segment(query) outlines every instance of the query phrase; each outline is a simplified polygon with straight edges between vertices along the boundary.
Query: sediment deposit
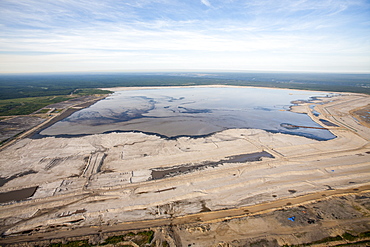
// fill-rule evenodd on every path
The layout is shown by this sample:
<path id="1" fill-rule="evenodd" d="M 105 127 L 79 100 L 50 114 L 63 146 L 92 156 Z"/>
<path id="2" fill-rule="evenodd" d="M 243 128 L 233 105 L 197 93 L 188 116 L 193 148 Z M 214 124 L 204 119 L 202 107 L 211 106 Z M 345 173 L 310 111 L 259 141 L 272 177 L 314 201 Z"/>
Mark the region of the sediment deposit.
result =
<path id="1" fill-rule="evenodd" d="M 347 94 L 323 99 L 323 103 L 314 108 L 321 116 L 315 116 L 307 103 L 292 107 L 292 111 L 306 113 L 316 122 L 329 129 L 337 138 L 327 141 L 319 141 L 303 137 L 263 131 L 256 129 L 230 129 L 199 138 L 183 137 L 172 139 L 141 133 L 115 133 L 91 135 L 77 138 L 63 138 L 23 139 L 1 151 L 0 156 L 0 174 L 3 179 L 9 178 L 0 189 L 2 193 L 33 187 L 38 187 L 32 197 L 18 201 L 2 202 L 0 209 L 1 229 L 4 243 L 31 240 L 40 236 L 44 238 L 70 237 L 95 233 L 99 227 L 107 232 L 160 226 L 176 222 L 180 225 L 194 222 L 185 217 L 198 214 L 203 223 L 228 217 L 220 212 L 276 202 L 276 208 L 286 205 L 292 199 L 315 194 L 309 201 L 314 201 L 318 194 L 322 199 L 337 191 L 348 193 L 359 188 L 366 192 L 370 183 L 370 130 L 350 115 L 350 110 L 370 104 L 370 97 L 358 94 Z M 185 231 L 180 227 L 179 241 L 185 245 L 195 234 L 205 241 L 200 229 Z M 211 244 L 217 244 L 229 229 L 217 223 L 217 241 Z M 325 126 L 320 119 L 330 121 L 334 126 Z M 253 155 L 254 159 L 234 159 Z M 163 176 L 159 176 L 157 171 L 169 171 Z M 290 239 L 290 244 L 299 243 L 298 239 Z M 231 218 L 244 215 L 230 213 Z M 368 203 L 363 210 L 369 212 Z M 13 176 L 27 172 L 25 176 Z M 253 235 L 239 233 L 245 237 Z M 72 228 L 75 231 L 61 231 Z"/>

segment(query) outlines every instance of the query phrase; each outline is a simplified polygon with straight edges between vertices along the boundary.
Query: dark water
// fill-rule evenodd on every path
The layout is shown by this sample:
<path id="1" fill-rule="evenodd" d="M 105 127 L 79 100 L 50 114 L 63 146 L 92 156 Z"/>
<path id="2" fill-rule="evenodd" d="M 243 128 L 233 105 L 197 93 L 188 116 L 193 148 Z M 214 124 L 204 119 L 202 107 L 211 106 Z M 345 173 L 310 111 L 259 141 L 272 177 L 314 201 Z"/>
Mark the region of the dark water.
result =
<path id="1" fill-rule="evenodd" d="M 161 179 L 167 177 L 171 177 L 176 176 L 182 174 L 189 173 L 197 170 L 201 170 L 210 167 L 216 167 L 223 164 L 228 163 L 240 163 L 249 162 L 260 161 L 262 157 L 274 158 L 274 156 L 265 151 L 262 152 L 251 153 L 225 157 L 227 158 L 216 162 L 207 161 L 197 164 L 187 164 L 174 167 L 164 167 L 152 169 L 152 174 L 151 172 L 152 179 Z"/>
<path id="2" fill-rule="evenodd" d="M 327 120 L 321 119 L 319 119 L 324 125 L 332 127 L 339 127 L 339 126 Z"/>
<path id="3" fill-rule="evenodd" d="M 38 187 L 36 186 L 37 187 L 32 187 L 18 190 L 2 193 L 0 193 L 0 203 L 3 203 L 13 201 L 19 201 L 24 200 L 34 195 Z"/>
<path id="4" fill-rule="evenodd" d="M 309 100 L 311 96 L 324 97 L 329 95 L 317 92 L 277 89 L 257 88 L 176 88 L 123 91 L 117 92 L 105 99 L 87 108 L 77 112 L 39 133 L 52 136 L 69 135 L 67 136 L 102 133 L 114 131 L 138 131 L 155 133 L 169 137 L 180 136 L 191 136 L 204 135 L 231 128 L 248 128 L 263 129 L 268 131 L 299 135 L 320 140 L 328 140 L 336 137 L 329 130 L 307 129 L 286 129 L 279 124 L 288 123 L 299 126 L 321 127 L 306 115 L 290 112 L 291 101 L 298 100 Z"/>
<path id="5" fill-rule="evenodd" d="M 318 114 L 318 112 L 314 110 L 314 107 L 317 105 L 310 105 L 311 112 L 315 115 L 314 116 L 318 117 L 320 114 L 319 112 Z"/>

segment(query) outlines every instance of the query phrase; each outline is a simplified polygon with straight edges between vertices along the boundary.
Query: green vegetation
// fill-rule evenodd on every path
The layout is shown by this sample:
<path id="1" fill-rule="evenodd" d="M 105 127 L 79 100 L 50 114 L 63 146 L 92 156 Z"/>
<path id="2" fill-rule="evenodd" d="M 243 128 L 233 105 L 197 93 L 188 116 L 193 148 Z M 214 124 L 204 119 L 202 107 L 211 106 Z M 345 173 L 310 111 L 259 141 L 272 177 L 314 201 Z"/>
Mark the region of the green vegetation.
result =
<path id="1" fill-rule="evenodd" d="M 111 91 L 96 89 L 107 87 L 132 87 L 155 86 L 180 86 L 203 85 L 224 85 L 247 86 L 312 90 L 343 92 L 350 92 L 370 94 L 370 74 L 340 74 L 308 73 L 115 73 L 105 74 L 101 73 L 89 74 L 79 74 L 34 74 L 18 75 L 10 74 L 0 75 L 0 116 L 13 115 L 23 115 L 31 113 L 49 104 L 60 102 L 67 99 L 71 96 L 80 96 L 96 94 L 107 94 Z"/>
<path id="2" fill-rule="evenodd" d="M 61 102 L 73 98 L 70 96 L 49 96 L 47 97 L 40 97 L 20 98 L 12 99 L 0 100 L 0 116 L 21 115 L 26 115 L 36 111 L 50 104 Z"/>
<path id="3" fill-rule="evenodd" d="M 213 85 L 227 85 L 250 86 L 301 89 L 346 92 L 354 92 L 370 94 L 370 74 L 336 74 L 314 73 L 112 73 L 76 74 L 22 74 L 18 75 L 10 74 L 0 75 L 0 99 L 5 99 L 46 96 L 61 95 L 69 95 L 78 91 L 82 94 L 100 93 L 102 91 L 94 88 L 115 87 L 122 86 L 120 87 L 165 86 Z"/>
<path id="4" fill-rule="evenodd" d="M 98 89 L 90 88 L 86 88 L 82 89 L 79 89 L 75 90 L 73 94 L 75 94 L 83 96 L 97 94 L 108 94 L 112 93 L 111 91 Z"/>
<path id="5" fill-rule="evenodd" d="M 345 239 L 350 241 L 354 241 L 356 238 L 357 237 L 347 232 L 346 232 L 342 235 L 343 239 Z"/>
<path id="6" fill-rule="evenodd" d="M 88 240 L 83 240 L 79 241 L 72 241 L 65 244 L 59 243 L 51 244 L 50 247 L 88 247 L 92 246 L 88 243 Z"/>
<path id="7" fill-rule="evenodd" d="M 147 246 L 152 242 L 154 235 L 154 231 L 144 231 L 136 233 L 130 232 L 124 235 L 108 237 L 102 244 L 96 245 L 92 245 L 88 243 L 88 240 L 72 241 L 65 244 L 60 243 L 56 243 L 49 245 L 52 247 L 81 247 L 98 246 L 102 246 L 106 245 L 111 244 L 115 245 L 116 244 L 127 241 L 131 241 L 135 243 L 140 246 Z M 164 246 L 169 246 L 167 242 L 163 242 Z M 125 245 L 118 245 L 121 246 L 127 246 Z M 132 246 L 130 245 L 126 245 L 130 247 Z"/>
<path id="8" fill-rule="evenodd" d="M 44 109 L 42 109 L 37 113 L 39 113 L 43 114 L 48 112 L 51 110 L 47 108 Z"/>
<path id="9" fill-rule="evenodd" d="M 106 239 L 102 245 L 113 244 L 114 244 L 124 241 L 124 235 L 120 235 L 122 236 L 113 236 Z"/>
<path id="10" fill-rule="evenodd" d="M 73 95 L 62 95 L 37 97 L 17 98 L 0 100 L 0 116 L 21 115 L 26 115 L 34 112 L 48 105 L 65 101 L 80 96 L 84 96 L 98 94 L 107 94 L 111 93 L 110 91 L 97 89 L 78 89 L 74 91 Z M 50 109 L 43 109 L 38 113 L 47 113 Z M 54 113 L 58 111 L 55 109 Z"/>
<path id="11" fill-rule="evenodd" d="M 365 232 L 361 233 L 360 232 L 359 237 L 365 238 L 368 237 L 370 237 L 370 231 Z"/>
<path id="12" fill-rule="evenodd" d="M 130 232 L 124 235 L 117 236 L 113 236 L 106 239 L 101 245 L 114 244 L 115 244 L 126 241 L 132 241 L 138 245 L 141 246 L 146 246 L 144 245 L 149 244 L 152 242 L 154 235 L 154 231 L 143 231 L 136 233 Z"/>
<path id="13" fill-rule="evenodd" d="M 143 235 L 147 237 L 147 239 L 146 243 L 151 243 L 154 237 L 154 231 L 143 231 L 145 232 L 141 232 L 137 233 Z"/>

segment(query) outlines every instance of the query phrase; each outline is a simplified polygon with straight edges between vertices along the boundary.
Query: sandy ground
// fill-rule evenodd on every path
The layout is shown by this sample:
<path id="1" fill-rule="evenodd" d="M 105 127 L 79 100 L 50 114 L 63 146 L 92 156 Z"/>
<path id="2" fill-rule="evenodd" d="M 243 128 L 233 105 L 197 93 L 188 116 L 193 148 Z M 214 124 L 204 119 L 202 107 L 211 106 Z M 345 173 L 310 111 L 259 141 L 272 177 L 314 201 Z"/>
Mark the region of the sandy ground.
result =
<path id="1" fill-rule="evenodd" d="M 0 150 L 12 145 L 16 141 L 33 135 L 38 131 L 51 125 L 56 122 L 61 120 L 67 117 L 73 113 L 98 101 L 104 98 L 106 96 L 92 95 L 90 96 L 84 96 L 76 98 L 71 99 L 66 101 L 54 104 L 49 105 L 31 114 L 24 116 L 13 116 L 7 117 L 3 120 L 0 121 L 0 142 L 5 142 L 0 145 Z M 41 114 L 39 112 L 44 109 L 50 110 L 47 113 Z M 58 108 L 59 113 L 51 113 Z"/>
<path id="2" fill-rule="evenodd" d="M 307 195 L 317 195 L 308 201 L 314 200 L 318 197 L 329 196 L 328 190 L 335 194 L 360 188 L 365 192 L 370 184 L 370 131 L 348 113 L 353 109 L 368 105 L 370 101 L 370 96 L 358 94 L 344 94 L 331 98 L 323 98 L 324 104 L 316 106 L 315 110 L 320 113 L 319 118 L 313 115 L 308 103 L 293 107 L 293 111 L 307 113 L 312 119 L 330 130 L 338 137 L 329 141 L 317 141 L 303 137 L 272 133 L 255 129 L 240 129 L 226 130 L 203 138 L 189 138 L 183 137 L 171 140 L 141 133 L 114 133 L 66 139 L 67 138 L 22 139 L 0 152 L 0 173 L 3 178 L 13 177 L 0 188 L 0 193 L 31 187 L 38 186 L 36 193 L 25 201 L 3 203 L 0 208 L 0 229 L 4 236 L 3 241 L 20 241 L 15 236 L 22 234 L 30 234 L 35 237 L 42 233 L 62 236 L 64 232 L 55 232 L 62 229 L 74 229 L 74 234 L 87 234 L 94 231 L 90 226 L 102 226 L 116 230 L 128 225 L 148 227 L 145 222 L 163 220 L 162 224 L 168 224 L 168 219 L 180 219 L 187 216 L 202 213 L 201 221 L 206 221 L 208 215 L 217 214 L 213 219 L 238 216 L 224 211 L 283 201 L 283 205 L 277 204 L 271 208 L 280 207 L 291 200 Z M 266 151 L 275 158 L 262 157 L 259 161 L 227 162 L 230 157 L 245 154 L 253 154 Z M 173 169 L 164 179 L 152 179 L 152 170 L 166 171 Z M 318 119 L 326 119 L 339 127 L 329 127 L 322 124 Z M 189 167 L 188 172 L 175 172 L 178 167 Z M 183 241 L 191 236 L 181 233 L 179 237 Z M 188 220 L 184 219 L 177 224 L 186 224 Z"/>

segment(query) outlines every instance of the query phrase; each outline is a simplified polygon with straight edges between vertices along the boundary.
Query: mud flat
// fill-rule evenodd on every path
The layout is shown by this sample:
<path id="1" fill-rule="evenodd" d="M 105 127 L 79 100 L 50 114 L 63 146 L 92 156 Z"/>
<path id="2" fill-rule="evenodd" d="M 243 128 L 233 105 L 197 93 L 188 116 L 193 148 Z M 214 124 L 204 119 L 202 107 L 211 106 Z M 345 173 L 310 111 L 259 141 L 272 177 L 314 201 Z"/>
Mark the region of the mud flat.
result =
<path id="1" fill-rule="evenodd" d="M 277 246 L 310 243 L 326 239 L 336 243 L 367 241 L 370 210 L 369 192 L 370 180 L 370 130 L 353 119 L 349 111 L 370 104 L 370 96 L 358 94 L 345 94 L 321 100 L 314 108 L 319 115 L 314 115 L 310 106 L 316 102 L 308 102 L 292 107 L 292 111 L 306 113 L 317 123 L 331 131 L 337 137 L 327 141 L 320 141 L 300 136 L 269 132 L 257 129 L 231 129 L 196 138 L 184 137 L 170 139 L 143 133 L 115 133 L 91 135 L 75 138 L 61 138 L 23 139 L 0 151 L 0 174 L 3 179 L 11 178 L 0 189 L 0 193 L 38 186 L 34 195 L 26 200 L 2 203 L 0 207 L 0 229 L 2 236 L 0 243 L 6 244 L 27 242 L 33 245 L 47 245 L 53 242 L 85 240 L 93 244 L 103 243 L 111 235 L 153 230 L 154 234 L 151 244 L 161 246 L 233 246 Z M 324 126 L 322 119 L 331 122 L 337 126 Z M 26 175 L 16 176 L 25 171 L 34 171 Z M 152 171 L 163 171 L 159 175 Z M 129 241 L 123 237 L 121 241 Z"/>
<path id="2" fill-rule="evenodd" d="M 307 91 L 303 97 L 301 91 L 293 90 L 278 90 L 257 88 L 211 87 L 169 88 L 147 89 L 132 91 L 118 91 L 91 107 L 80 111 L 44 130 L 40 134 L 45 136 L 74 137 L 90 134 L 100 134 L 115 131 L 129 132 L 134 130 L 146 133 L 156 133 L 162 136 L 173 138 L 184 136 L 199 137 L 212 134 L 227 129 L 261 129 L 277 133 L 298 135 L 319 140 L 329 140 L 336 137 L 305 114 L 297 114 L 288 110 L 292 100 L 299 97 L 307 98 L 311 95 L 320 95 L 324 97 L 329 97 L 333 94 L 328 93 Z M 284 128 L 279 124 L 287 121 L 301 128 Z M 312 102 L 307 100 L 303 102 Z"/>
<path id="3" fill-rule="evenodd" d="M 36 126 L 37 126 L 46 120 L 46 119 L 40 117 L 34 116 L 17 116 L 9 118 L 0 121 L 0 144 L 4 143 L 8 140 L 19 134 L 24 132 Z"/>
<path id="4" fill-rule="evenodd" d="M 76 112 L 82 109 L 90 106 L 102 99 L 104 97 L 98 97 L 97 100 L 95 96 L 92 100 L 91 97 L 86 97 L 86 100 L 90 100 L 90 101 L 79 104 L 72 107 L 73 108 L 68 108 L 48 122 L 35 130 L 33 132 L 29 133 L 27 137 L 36 138 L 40 137 L 39 136 L 39 133 L 44 129 L 66 118 Z M 56 105 L 58 106 L 59 105 L 55 104 Z"/>

